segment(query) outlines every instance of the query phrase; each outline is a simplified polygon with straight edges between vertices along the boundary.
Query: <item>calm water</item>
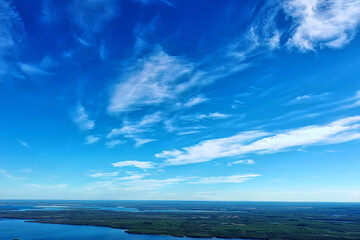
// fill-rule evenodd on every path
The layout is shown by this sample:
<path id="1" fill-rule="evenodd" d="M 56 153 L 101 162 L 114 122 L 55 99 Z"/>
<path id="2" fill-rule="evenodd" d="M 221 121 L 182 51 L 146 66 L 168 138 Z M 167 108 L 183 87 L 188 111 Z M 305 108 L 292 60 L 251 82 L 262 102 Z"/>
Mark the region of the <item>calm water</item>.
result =
<path id="1" fill-rule="evenodd" d="M 48 211 L 65 210 L 84 209 L 103 210 L 119 211 L 136 212 L 220 212 L 218 211 L 196 210 L 181 210 L 177 209 L 161 210 L 140 210 L 136 208 L 130 208 L 121 206 L 113 207 L 96 207 L 76 206 L 77 207 L 71 206 L 72 207 L 66 206 L 23 206 L 11 205 L 7 205 L 5 206 L 0 206 L 0 210 L 5 210 L 12 209 L 9 211 L 18 211 L 37 210 Z M 235 211 L 238 212 L 244 212 L 242 211 Z"/>
<path id="2" fill-rule="evenodd" d="M 152 235 L 130 234 L 126 233 L 125 230 L 108 228 L 107 227 L 85 226 L 62 225 L 56 224 L 30 223 L 22 220 L 8 219 L 0 219 L 0 240 L 11 240 L 16 238 L 22 240 L 67 240 L 71 239 L 82 240 L 99 240 L 97 239 L 106 240 L 200 240 L 193 238 L 181 238 L 168 236 Z M 214 238 L 209 239 L 202 239 L 205 240 L 214 240 Z"/>

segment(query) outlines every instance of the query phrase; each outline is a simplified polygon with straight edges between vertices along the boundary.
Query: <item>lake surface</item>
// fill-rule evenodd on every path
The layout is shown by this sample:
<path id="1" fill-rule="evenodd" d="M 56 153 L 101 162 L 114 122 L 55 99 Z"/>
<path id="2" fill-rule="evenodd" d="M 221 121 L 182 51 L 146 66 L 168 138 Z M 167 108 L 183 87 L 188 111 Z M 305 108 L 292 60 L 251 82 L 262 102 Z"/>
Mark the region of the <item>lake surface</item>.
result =
<path id="1" fill-rule="evenodd" d="M 97 207 L 75 206 L 77 207 L 71 206 L 66 206 L 62 205 L 58 206 L 54 205 L 46 206 L 31 206 L 11 205 L 7 205 L 5 206 L 0 206 L 0 210 L 17 211 L 38 210 L 47 211 L 68 210 L 86 209 L 99 210 L 123 211 L 132 212 L 200 212 L 198 213 L 205 212 L 223 212 L 221 211 L 199 210 L 193 210 L 191 209 L 187 210 L 173 209 L 169 209 L 163 210 L 164 209 L 155 210 L 157 209 L 151 210 L 141 210 L 136 208 L 132 208 L 120 206 L 110 207 Z M 235 212 L 245 212 L 243 211 L 232 211 Z"/>
<path id="2" fill-rule="evenodd" d="M 66 240 L 70 239 L 83 240 L 99 240 L 97 239 L 106 240 L 200 240 L 195 238 L 183 238 L 167 236 L 155 235 L 129 234 L 124 231 L 126 230 L 109 228 L 105 227 L 87 226 L 61 225 L 59 224 L 49 224 L 25 222 L 24 220 L 10 219 L 0 219 L 0 240 L 7 240 L 17 239 L 22 240 Z M 210 238 L 202 240 L 214 240 L 214 238 Z"/>

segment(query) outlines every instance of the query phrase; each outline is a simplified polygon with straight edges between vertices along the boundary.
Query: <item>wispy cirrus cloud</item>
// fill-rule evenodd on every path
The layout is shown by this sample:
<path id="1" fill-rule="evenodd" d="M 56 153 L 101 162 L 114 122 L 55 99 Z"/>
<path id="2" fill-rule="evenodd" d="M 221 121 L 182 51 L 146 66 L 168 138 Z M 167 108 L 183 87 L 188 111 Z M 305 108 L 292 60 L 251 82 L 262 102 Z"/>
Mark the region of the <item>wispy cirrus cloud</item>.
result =
<path id="1" fill-rule="evenodd" d="M 345 100 L 345 102 L 351 102 L 344 105 L 339 108 L 341 109 L 349 109 L 353 108 L 358 107 L 360 106 L 360 90 L 359 90 L 355 92 L 354 96 Z M 342 102 L 344 102 L 343 100 Z"/>
<path id="2" fill-rule="evenodd" d="M 22 140 L 18 140 L 18 141 L 22 146 L 26 148 L 30 148 L 29 144 L 26 142 Z"/>
<path id="3" fill-rule="evenodd" d="M 93 135 L 88 135 L 86 138 L 85 144 L 88 145 L 94 144 L 95 143 L 99 141 L 100 139 L 100 137 Z"/>
<path id="4" fill-rule="evenodd" d="M 265 3 L 258 20 L 254 22 L 252 28 L 257 40 L 258 45 L 263 46 L 268 46 L 269 50 L 274 50 L 283 47 L 288 47 L 289 49 L 296 48 L 303 52 L 312 51 L 326 47 L 331 48 L 341 48 L 354 39 L 360 22 L 360 2 L 352 0 L 288 0 L 286 1 L 269 1 Z M 283 24 L 284 21 L 289 21 L 289 24 Z"/>
<path id="5" fill-rule="evenodd" d="M 185 131 L 179 132 L 176 134 L 181 136 L 184 135 L 188 135 L 198 133 L 201 131 L 195 130 L 191 131 Z"/>
<path id="6" fill-rule="evenodd" d="M 216 112 L 211 112 L 213 113 L 201 114 L 185 115 L 178 117 L 182 120 L 191 121 L 196 121 L 212 119 L 225 119 L 230 117 L 233 115 L 227 114 Z"/>
<path id="7" fill-rule="evenodd" d="M 135 147 L 138 147 L 144 144 L 152 142 L 157 141 L 157 139 L 144 138 L 140 138 L 136 137 L 135 139 L 134 137 L 135 143 Z"/>
<path id="8" fill-rule="evenodd" d="M 325 93 L 324 93 L 316 95 L 317 94 L 313 95 L 309 94 L 298 96 L 295 98 L 289 101 L 286 105 L 291 105 L 304 103 L 308 103 L 320 101 L 326 100 L 329 96 L 331 94 L 327 92 Z"/>
<path id="9" fill-rule="evenodd" d="M 53 74 L 41 68 L 40 66 L 32 64 L 24 63 L 20 63 L 20 67 L 21 71 L 28 75 L 50 75 Z"/>
<path id="10" fill-rule="evenodd" d="M 113 139 L 115 140 L 111 140 L 106 142 L 105 143 L 106 148 L 113 148 L 118 145 L 125 143 L 125 141 L 117 139 Z"/>
<path id="11" fill-rule="evenodd" d="M 138 60 L 133 68 L 126 71 L 127 73 L 122 76 L 120 83 L 116 84 L 113 91 L 108 109 L 109 113 L 118 113 L 136 110 L 146 106 L 159 104 L 168 99 L 174 99 L 180 92 L 184 91 L 187 87 L 183 89 L 178 89 L 177 84 L 187 75 L 193 70 L 193 64 L 181 57 L 171 56 L 165 53 L 162 49 L 159 48 L 146 58 Z"/>
<path id="12" fill-rule="evenodd" d="M 283 8 L 286 14 L 292 17 L 293 23 L 293 32 L 287 43 L 291 47 L 296 47 L 303 51 L 314 50 L 318 47 L 340 48 L 349 42 L 353 39 L 360 21 L 360 2 L 352 0 L 332 0 L 328 1 L 320 0 L 291 0 L 283 2 Z"/>
<path id="13" fill-rule="evenodd" d="M 242 175 L 223 176 L 209 177 L 203 177 L 195 178 L 195 180 L 189 183 L 198 184 L 207 184 L 226 183 L 242 183 L 253 178 L 261 176 L 260 174 L 244 174 Z"/>
<path id="14" fill-rule="evenodd" d="M 90 177 L 95 178 L 103 178 L 114 177 L 119 175 L 119 172 L 97 172 L 99 173 L 94 173 L 89 175 Z"/>
<path id="15" fill-rule="evenodd" d="M 157 112 L 150 114 L 146 115 L 141 119 L 138 122 L 132 123 L 128 121 L 124 121 L 122 127 L 120 128 L 115 128 L 110 131 L 111 132 L 107 134 L 107 138 L 113 138 L 117 137 L 122 136 L 126 138 L 130 138 L 134 140 L 137 147 L 149 142 L 156 141 L 156 139 L 142 137 L 143 134 L 147 132 L 151 132 L 152 131 L 154 126 L 164 120 L 164 117 L 162 112 Z"/>
<path id="16" fill-rule="evenodd" d="M 115 181 L 108 182 L 107 185 L 111 187 L 111 188 L 115 190 L 130 191 L 147 191 L 157 189 L 171 185 L 178 184 L 188 180 L 188 178 L 182 177 L 173 177 L 175 178 L 157 179 L 145 179 L 141 178 L 128 181 L 121 181 L 120 179 L 120 182 L 115 179 Z"/>
<path id="17" fill-rule="evenodd" d="M 83 105 L 79 104 L 76 107 L 74 112 L 73 113 L 73 121 L 78 125 L 79 129 L 84 131 L 91 130 L 94 128 L 95 128 L 95 122 L 89 118 L 89 116 L 85 109 Z"/>
<path id="18" fill-rule="evenodd" d="M 252 159 L 243 159 L 245 160 L 240 160 L 234 161 L 230 163 L 228 163 L 228 166 L 232 166 L 234 164 L 238 164 L 251 165 L 255 164 L 255 161 Z"/>
<path id="19" fill-rule="evenodd" d="M 206 162 L 216 158 L 238 155 L 240 155 L 238 152 L 239 147 L 243 144 L 252 140 L 265 136 L 270 134 L 262 131 L 248 131 L 229 137 L 225 138 L 221 138 L 203 141 L 196 145 L 183 148 L 182 150 L 177 150 L 177 149 L 165 151 L 154 155 L 158 158 L 166 158 L 166 164 L 171 165 L 180 165 L 201 162 Z"/>
<path id="20" fill-rule="evenodd" d="M 203 141 L 195 145 L 184 148 L 180 150 L 165 151 L 154 156 L 166 159 L 165 163 L 168 165 L 179 165 L 204 162 L 219 158 L 241 156 L 250 153 L 272 153 L 282 151 L 290 148 L 304 146 L 319 144 L 332 144 L 350 141 L 360 138 L 360 116 L 354 116 L 340 119 L 331 123 L 323 125 L 312 125 L 300 128 L 283 131 L 282 133 L 272 134 L 260 131 L 253 131 L 241 133 L 227 138 L 220 138 Z"/>
<path id="21" fill-rule="evenodd" d="M 144 169 L 149 169 L 154 168 L 154 163 L 152 162 L 146 162 L 133 160 L 129 160 L 127 161 L 122 161 L 114 163 L 112 163 L 113 167 L 134 167 Z"/>
<path id="22" fill-rule="evenodd" d="M 12 3 L 12 1 L 1 0 L 0 3 L 0 81 L 5 76 L 21 77 L 21 76 L 18 64 L 18 55 L 19 47 L 24 37 L 25 33 L 22 20 Z"/>
<path id="23" fill-rule="evenodd" d="M 199 104 L 204 103 L 209 101 L 209 99 L 200 95 L 189 99 L 188 101 L 183 104 L 184 107 L 189 108 Z"/>
<path id="24" fill-rule="evenodd" d="M 244 174 L 225 176 L 200 177 L 196 176 L 184 177 L 186 176 L 179 176 L 167 178 L 160 179 L 150 178 L 144 178 L 147 176 L 143 174 L 131 174 L 127 177 L 115 177 L 106 181 L 102 181 L 95 183 L 95 185 L 91 187 L 92 189 L 101 188 L 106 188 L 111 190 L 134 191 L 148 191 L 162 188 L 168 186 L 179 184 L 236 184 L 243 183 L 254 178 L 261 176 L 260 174 Z"/>

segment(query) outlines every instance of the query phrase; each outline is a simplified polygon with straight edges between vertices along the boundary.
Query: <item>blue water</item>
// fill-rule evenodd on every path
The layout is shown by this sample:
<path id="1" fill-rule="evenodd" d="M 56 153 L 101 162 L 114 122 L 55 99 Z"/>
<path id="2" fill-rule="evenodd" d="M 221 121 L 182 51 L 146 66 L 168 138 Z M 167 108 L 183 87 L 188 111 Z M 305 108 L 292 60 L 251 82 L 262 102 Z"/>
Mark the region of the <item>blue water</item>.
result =
<path id="1" fill-rule="evenodd" d="M 17 211 L 38 210 L 47 211 L 68 210 L 86 209 L 97 210 L 106 210 L 117 211 L 138 212 L 220 212 L 218 211 L 196 210 L 182 210 L 178 209 L 158 210 L 140 210 L 136 208 L 131 208 L 119 206 L 117 207 L 98 207 L 74 206 L 68 207 L 70 206 L 24 206 L 8 205 L 6 206 L 0 206 L 0 210 L 5 210 L 12 209 L 9 211 Z M 235 211 L 238 212 L 244 212 L 242 211 Z"/>
<path id="2" fill-rule="evenodd" d="M 62 225 L 56 224 L 30 223 L 23 220 L 9 219 L 0 219 L 0 240 L 11 240 L 16 238 L 22 240 L 67 240 L 71 239 L 82 240 L 154 240 L 200 240 L 193 238 L 181 238 L 168 236 L 154 235 L 128 234 L 125 230 L 109 228 L 105 227 L 87 226 Z M 202 239 L 205 240 L 214 240 L 214 238 L 209 239 Z"/>

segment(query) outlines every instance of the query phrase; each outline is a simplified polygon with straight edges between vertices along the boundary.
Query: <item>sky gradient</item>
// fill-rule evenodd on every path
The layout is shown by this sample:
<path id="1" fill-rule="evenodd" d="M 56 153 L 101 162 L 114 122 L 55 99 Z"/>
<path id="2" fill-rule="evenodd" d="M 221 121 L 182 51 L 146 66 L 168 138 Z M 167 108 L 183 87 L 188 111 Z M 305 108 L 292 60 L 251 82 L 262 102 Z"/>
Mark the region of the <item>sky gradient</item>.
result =
<path id="1" fill-rule="evenodd" d="M 360 0 L 251 0 L 247 1 L 225 0 L 124 0 L 18 1 L 0 0 L 0 199 L 121 199 L 164 200 L 313 201 L 360 201 L 360 39 L 357 33 L 360 21 Z"/>

